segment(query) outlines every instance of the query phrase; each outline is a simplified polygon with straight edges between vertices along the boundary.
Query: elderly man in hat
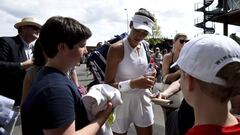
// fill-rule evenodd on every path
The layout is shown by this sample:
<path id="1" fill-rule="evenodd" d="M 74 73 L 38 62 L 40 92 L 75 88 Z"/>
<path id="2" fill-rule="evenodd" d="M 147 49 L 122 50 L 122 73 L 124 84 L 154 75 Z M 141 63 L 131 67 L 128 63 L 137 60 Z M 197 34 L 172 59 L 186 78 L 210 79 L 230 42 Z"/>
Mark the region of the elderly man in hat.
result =
<path id="1" fill-rule="evenodd" d="M 22 21 L 17 23 L 13 26 L 18 30 L 18 35 L 13 37 L 0 37 L 0 95 L 2 95 L 11 98 L 15 100 L 15 105 L 19 105 L 20 104 L 22 89 L 23 80 L 25 75 L 25 70 L 33 64 L 31 63 L 33 63 L 31 59 L 32 55 L 32 46 L 30 43 L 37 39 L 41 26 L 39 23 L 35 22 L 33 18 L 29 17 L 27 17 L 20 20 Z"/>

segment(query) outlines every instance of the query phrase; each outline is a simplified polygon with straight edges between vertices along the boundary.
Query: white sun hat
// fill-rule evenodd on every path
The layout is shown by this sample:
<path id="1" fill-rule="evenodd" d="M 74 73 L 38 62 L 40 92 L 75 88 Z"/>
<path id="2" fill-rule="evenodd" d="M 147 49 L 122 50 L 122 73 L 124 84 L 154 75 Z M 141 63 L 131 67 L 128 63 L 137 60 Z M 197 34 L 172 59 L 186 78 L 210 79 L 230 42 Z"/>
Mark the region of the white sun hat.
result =
<path id="1" fill-rule="evenodd" d="M 26 26 L 29 25 L 38 27 L 40 29 L 42 25 L 38 23 L 33 19 L 35 18 L 30 17 L 26 17 L 24 18 L 19 22 L 14 25 L 15 28 L 17 29 L 22 26 Z"/>
<path id="2" fill-rule="evenodd" d="M 233 62 L 240 62 L 240 45 L 232 39 L 228 37 L 220 35 L 206 34 L 201 36 L 200 36 L 191 40 L 185 44 L 181 50 L 179 57 L 176 63 L 182 70 L 193 77 L 205 82 L 212 83 L 224 86 L 226 82 L 220 78 L 216 76 L 220 69 L 224 67 L 226 65 Z"/>

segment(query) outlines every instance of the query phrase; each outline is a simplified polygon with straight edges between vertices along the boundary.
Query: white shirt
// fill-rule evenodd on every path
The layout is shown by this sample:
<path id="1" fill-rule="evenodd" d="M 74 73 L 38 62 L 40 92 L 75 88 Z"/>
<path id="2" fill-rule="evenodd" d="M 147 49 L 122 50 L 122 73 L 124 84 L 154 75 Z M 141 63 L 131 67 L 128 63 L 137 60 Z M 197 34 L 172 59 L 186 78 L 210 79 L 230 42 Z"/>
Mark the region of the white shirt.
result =
<path id="1" fill-rule="evenodd" d="M 32 53 L 33 49 L 32 51 L 33 47 L 33 45 L 32 44 L 28 44 L 21 38 L 24 44 L 24 48 L 26 56 L 28 60 L 32 59 L 33 55 L 33 51 Z"/>

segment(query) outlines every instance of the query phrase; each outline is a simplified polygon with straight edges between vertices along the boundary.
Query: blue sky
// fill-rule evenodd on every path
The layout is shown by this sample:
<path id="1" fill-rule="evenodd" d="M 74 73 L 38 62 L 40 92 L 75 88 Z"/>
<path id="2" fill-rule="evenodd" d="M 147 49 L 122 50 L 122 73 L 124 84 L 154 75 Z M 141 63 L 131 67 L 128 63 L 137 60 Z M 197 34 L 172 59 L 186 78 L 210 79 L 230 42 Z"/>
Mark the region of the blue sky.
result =
<path id="1" fill-rule="evenodd" d="M 0 14 L 1 18 L 0 25 L 0 36 L 12 36 L 17 34 L 17 32 L 13 25 L 18 22 L 24 17 L 29 16 L 33 17 L 42 24 L 50 17 L 53 16 L 58 15 L 71 17 L 76 19 L 91 29 L 94 35 L 88 40 L 87 44 L 92 46 L 97 44 L 97 42 L 107 40 L 113 36 L 113 35 L 120 34 L 127 31 L 127 17 L 129 22 L 135 11 L 142 7 L 145 8 L 154 14 L 160 27 L 161 32 L 164 37 L 171 38 L 178 32 L 182 32 L 187 34 L 189 38 L 194 37 L 202 33 L 202 29 L 194 27 L 194 19 L 202 16 L 202 13 L 196 12 L 194 10 L 194 3 L 201 2 L 203 0 L 1 0 L 0 9 Z M 229 26 L 229 34 L 235 32 L 240 32 L 240 28 L 235 26 Z M 215 23 L 216 33 L 222 34 L 222 24 Z"/>

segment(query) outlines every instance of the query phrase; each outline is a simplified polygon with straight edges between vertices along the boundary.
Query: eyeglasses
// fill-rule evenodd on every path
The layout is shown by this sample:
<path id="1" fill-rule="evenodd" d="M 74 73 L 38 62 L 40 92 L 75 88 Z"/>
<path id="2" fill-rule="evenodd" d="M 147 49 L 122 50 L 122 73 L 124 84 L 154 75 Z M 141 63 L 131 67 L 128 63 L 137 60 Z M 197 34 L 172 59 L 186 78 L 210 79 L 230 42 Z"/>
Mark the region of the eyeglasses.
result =
<path id="1" fill-rule="evenodd" d="M 180 39 L 179 42 L 182 44 L 187 42 L 187 40 Z"/>

